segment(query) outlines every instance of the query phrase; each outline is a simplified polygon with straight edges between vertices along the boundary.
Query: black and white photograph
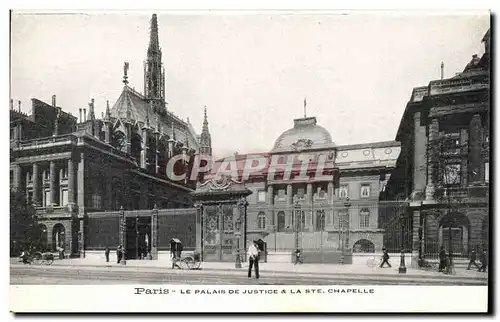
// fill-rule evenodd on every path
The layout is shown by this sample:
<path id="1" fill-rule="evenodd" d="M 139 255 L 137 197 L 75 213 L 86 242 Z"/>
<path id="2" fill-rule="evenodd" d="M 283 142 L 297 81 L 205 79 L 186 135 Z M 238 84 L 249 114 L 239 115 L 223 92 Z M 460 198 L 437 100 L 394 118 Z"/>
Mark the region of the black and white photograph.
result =
<path id="1" fill-rule="evenodd" d="M 114 305 L 111 299 L 165 304 L 155 306 L 155 312 L 165 313 L 199 309 L 238 312 L 322 312 L 321 304 L 325 312 L 354 312 L 361 301 L 360 311 L 487 311 L 491 252 L 490 142 L 491 70 L 491 13 L 487 11 L 290 11 L 185 11 L 181 10 L 117 11 L 10 10 L 10 117 L 10 311 L 15 312 L 141 312 L 140 304 Z M 411 295 L 403 305 L 398 303 L 397 287 Z M 455 292 L 457 301 L 442 300 Z"/>

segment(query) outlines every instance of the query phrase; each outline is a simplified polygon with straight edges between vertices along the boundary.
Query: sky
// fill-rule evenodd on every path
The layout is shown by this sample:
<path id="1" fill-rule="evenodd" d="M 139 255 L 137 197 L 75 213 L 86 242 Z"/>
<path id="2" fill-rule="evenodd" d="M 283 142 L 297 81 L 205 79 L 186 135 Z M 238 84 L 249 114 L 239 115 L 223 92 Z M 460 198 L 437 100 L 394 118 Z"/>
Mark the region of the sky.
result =
<path id="1" fill-rule="evenodd" d="M 304 117 L 303 101 L 307 97 L 307 116 L 316 116 L 319 124 L 328 130 L 337 145 L 394 140 L 404 110 L 414 87 L 426 85 L 432 80 L 440 78 L 440 63 L 444 61 L 444 77 L 451 77 L 462 70 L 475 53 L 480 55 L 485 51 L 481 40 L 490 25 L 488 12 L 435 13 L 429 12 L 408 13 L 322 12 L 265 13 L 203 12 L 159 12 L 158 17 L 160 45 L 163 53 L 162 60 L 167 72 L 166 89 L 169 110 L 185 120 L 189 118 L 197 132 L 201 132 L 204 105 L 207 109 L 214 156 L 220 157 L 231 154 L 269 151 L 280 134 L 293 126 L 293 118 Z M 52 95 L 57 95 L 57 105 L 77 116 L 79 108 L 87 108 L 91 98 L 95 98 L 96 114 L 100 116 L 109 100 L 112 106 L 122 91 L 123 62 L 128 61 L 130 65 L 128 74 L 131 87 L 143 93 L 143 65 L 149 40 L 149 21 L 153 12 L 89 12 L 77 14 L 37 14 L 14 11 L 11 22 L 11 99 L 22 101 L 22 110 L 30 114 L 32 97 L 50 103 Z"/>

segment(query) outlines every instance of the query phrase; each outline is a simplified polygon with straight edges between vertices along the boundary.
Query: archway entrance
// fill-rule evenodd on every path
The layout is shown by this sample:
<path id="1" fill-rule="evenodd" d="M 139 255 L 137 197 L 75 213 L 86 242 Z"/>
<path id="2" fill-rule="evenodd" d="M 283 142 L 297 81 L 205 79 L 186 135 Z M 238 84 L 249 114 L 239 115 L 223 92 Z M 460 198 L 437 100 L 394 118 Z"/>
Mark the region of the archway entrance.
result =
<path id="1" fill-rule="evenodd" d="M 126 253 L 126 259 L 140 259 L 145 257 L 151 250 L 151 216 L 143 216 L 139 217 L 126 217 Z"/>
<path id="2" fill-rule="evenodd" d="M 57 250 L 59 248 L 65 249 L 65 226 L 59 223 L 53 227 L 52 236 L 52 240 L 53 250 Z"/>
<path id="3" fill-rule="evenodd" d="M 375 248 L 374 244 L 370 241 L 366 239 L 359 239 L 353 246 L 353 252 L 356 253 L 373 253 L 375 252 Z"/>
<path id="4" fill-rule="evenodd" d="M 443 245 L 447 253 L 450 252 L 450 243 L 451 245 L 453 254 L 460 254 L 465 256 L 469 253 L 470 230 L 470 223 L 467 217 L 460 213 L 451 213 L 444 216 L 439 222 L 439 245 Z"/>

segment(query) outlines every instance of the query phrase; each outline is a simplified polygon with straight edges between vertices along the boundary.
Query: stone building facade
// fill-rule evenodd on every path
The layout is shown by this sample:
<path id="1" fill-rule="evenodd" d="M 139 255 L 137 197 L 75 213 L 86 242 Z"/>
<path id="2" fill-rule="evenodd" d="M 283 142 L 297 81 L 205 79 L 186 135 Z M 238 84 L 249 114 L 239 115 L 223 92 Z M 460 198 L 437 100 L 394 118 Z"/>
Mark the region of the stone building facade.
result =
<path id="1" fill-rule="evenodd" d="M 162 208 L 185 208 L 193 205 L 190 194 L 197 183 L 189 181 L 171 181 L 166 174 L 166 164 L 173 157 L 180 154 L 191 156 L 201 151 L 211 152 L 211 142 L 206 112 L 201 136 L 197 135 L 189 121 L 185 121 L 176 116 L 168 107 L 165 91 L 165 73 L 162 63 L 158 35 L 157 16 L 152 15 L 150 41 L 144 68 L 145 86 L 143 95 L 128 85 L 128 62 L 124 66 L 123 89 L 120 96 L 111 108 L 108 101 L 102 109 L 104 115 L 100 119 L 96 117 L 97 109 L 93 98 L 87 107 L 79 110 L 79 118 L 63 111 L 57 104 L 55 95 L 52 99 L 52 105 L 33 98 L 31 115 L 24 114 L 11 103 L 10 118 L 10 163 L 11 187 L 26 193 L 27 199 L 36 206 L 39 221 L 43 229 L 43 239 L 48 250 L 63 247 L 69 255 L 83 255 L 85 250 L 118 246 L 104 244 L 99 236 L 104 232 L 118 235 L 119 227 L 104 227 L 104 222 L 90 230 L 87 214 L 93 212 L 108 212 L 117 211 L 122 207 L 127 210 Z M 184 162 L 176 162 L 173 170 L 181 172 L 189 165 Z M 145 242 L 146 233 L 141 236 L 141 242 Z"/>
<path id="2" fill-rule="evenodd" d="M 381 252 L 383 245 L 383 231 L 379 222 L 379 195 L 396 163 L 400 150 L 399 143 L 394 141 L 349 145 L 336 145 L 332 140 L 330 133 L 318 124 L 315 117 L 305 117 L 294 120 L 294 127 L 286 131 L 278 137 L 272 150 L 266 153 L 247 155 L 240 154 L 217 161 L 207 179 L 216 178 L 217 174 L 231 175 L 233 179 L 243 183 L 253 193 L 247 197 L 248 201 L 246 231 L 248 240 L 262 239 L 266 242 L 269 253 L 292 253 L 297 247 L 308 253 L 309 260 L 314 256 L 321 256 L 327 253 L 354 252 Z M 244 176 L 244 170 L 256 158 L 267 160 L 264 167 L 248 176 Z M 324 258 L 324 262 L 335 262 L 335 260 Z M 305 166 L 307 171 L 300 171 Z M 322 259 L 311 259 L 318 262 Z"/>
<path id="3" fill-rule="evenodd" d="M 396 138 L 401 144 L 401 153 L 383 196 L 387 200 L 409 200 L 410 204 L 406 215 L 410 217 L 412 222 L 412 232 L 411 247 L 415 255 L 436 256 L 440 245 L 451 251 L 457 256 L 468 256 L 471 250 L 481 251 L 489 246 L 489 167 L 490 125 L 490 34 L 488 30 L 483 39 L 486 52 L 480 57 L 474 55 L 463 71 L 448 79 L 433 80 L 426 86 L 414 88 L 400 124 Z"/>

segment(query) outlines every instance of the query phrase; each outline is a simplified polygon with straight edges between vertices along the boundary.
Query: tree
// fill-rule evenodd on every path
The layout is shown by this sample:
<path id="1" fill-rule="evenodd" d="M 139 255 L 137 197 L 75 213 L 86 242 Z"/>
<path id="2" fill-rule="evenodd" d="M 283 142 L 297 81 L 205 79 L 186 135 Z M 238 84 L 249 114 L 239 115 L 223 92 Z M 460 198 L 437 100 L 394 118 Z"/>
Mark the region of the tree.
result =
<path id="1" fill-rule="evenodd" d="M 36 211 L 34 207 L 27 202 L 26 195 L 23 191 L 10 189 L 10 249 L 11 255 L 18 255 L 22 250 L 34 247 L 38 247 L 41 241 L 40 242 L 41 231 L 36 219 Z"/>

